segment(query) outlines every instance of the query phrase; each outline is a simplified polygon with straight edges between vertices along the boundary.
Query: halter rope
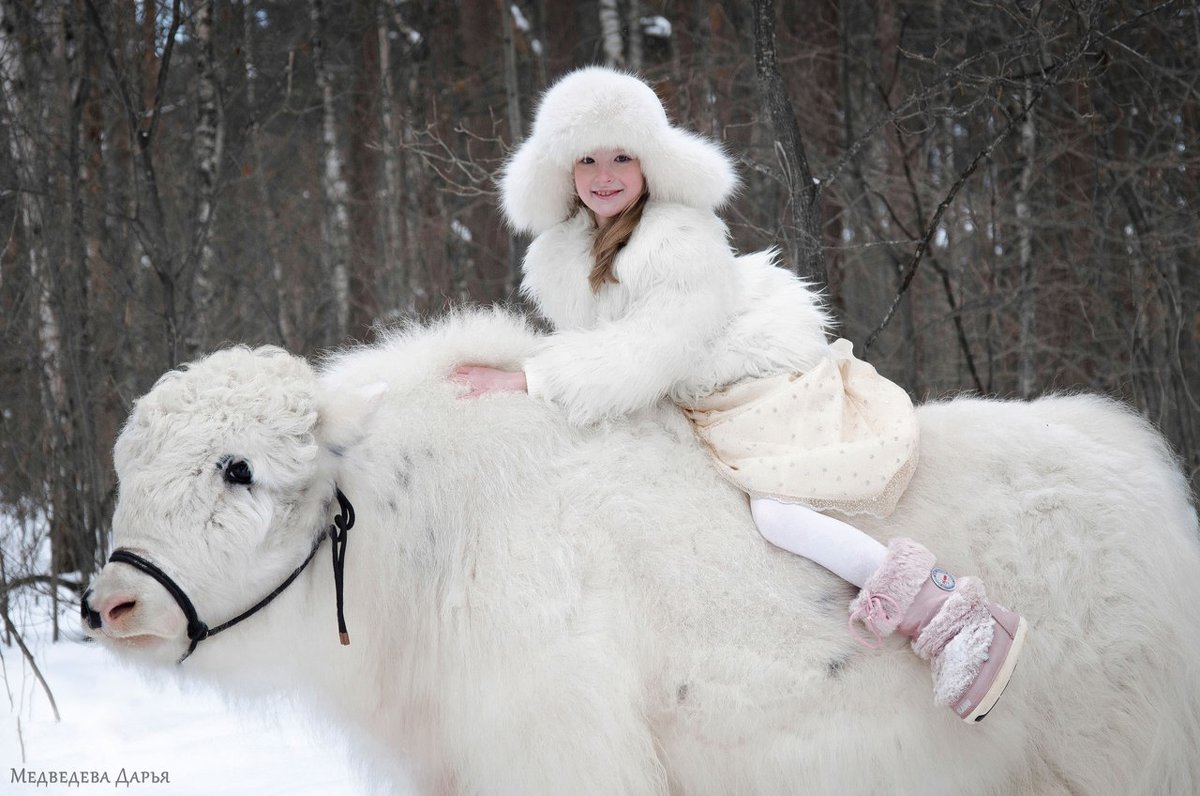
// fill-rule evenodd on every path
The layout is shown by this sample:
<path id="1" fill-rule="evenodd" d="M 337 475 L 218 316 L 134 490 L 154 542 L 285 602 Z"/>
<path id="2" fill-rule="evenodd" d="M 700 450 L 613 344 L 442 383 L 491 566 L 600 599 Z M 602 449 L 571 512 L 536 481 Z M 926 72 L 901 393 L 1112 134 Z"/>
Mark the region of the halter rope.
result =
<path id="1" fill-rule="evenodd" d="M 332 557 L 339 638 L 342 646 L 350 643 L 344 615 L 344 565 L 348 531 L 355 523 L 354 507 L 339 489 L 335 489 L 340 509 L 332 524 L 317 537 L 307 557 L 279 586 L 253 606 L 230 620 L 211 628 L 200 619 L 194 605 L 180 586 L 160 568 L 145 558 L 125 548 L 118 548 L 109 556 L 109 562 L 125 563 L 152 577 L 164 587 L 176 602 L 187 619 L 187 635 L 191 642 L 189 648 L 176 663 L 180 664 L 190 656 L 200 642 L 241 622 L 268 605 L 292 583 L 314 558 L 323 540 L 328 536 L 331 540 Z M 93 629 L 101 627 L 100 616 L 89 606 L 86 593 L 81 601 L 81 614 Z"/>

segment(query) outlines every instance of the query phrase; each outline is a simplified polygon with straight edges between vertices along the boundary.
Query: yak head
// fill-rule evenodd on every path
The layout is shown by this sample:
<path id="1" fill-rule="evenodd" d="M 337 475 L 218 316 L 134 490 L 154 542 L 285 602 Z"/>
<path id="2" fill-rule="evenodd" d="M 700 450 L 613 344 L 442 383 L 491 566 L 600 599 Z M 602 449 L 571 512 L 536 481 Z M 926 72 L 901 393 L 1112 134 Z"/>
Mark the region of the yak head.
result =
<path id="1" fill-rule="evenodd" d="M 134 553 L 161 571 L 189 598 L 200 618 L 211 626 L 232 618 L 264 597 L 307 557 L 332 515 L 329 506 L 335 494 L 332 462 L 338 454 L 340 422 L 328 411 L 322 411 L 318 379 L 307 362 L 278 348 L 236 348 L 221 351 L 162 377 L 148 394 L 138 400 L 115 445 L 114 461 L 119 481 L 119 496 L 113 519 L 113 546 Z M 188 623 L 180 603 L 162 582 L 127 562 L 109 561 L 94 581 L 83 603 L 85 632 L 107 645 L 149 661 L 171 662 L 189 649 Z"/>

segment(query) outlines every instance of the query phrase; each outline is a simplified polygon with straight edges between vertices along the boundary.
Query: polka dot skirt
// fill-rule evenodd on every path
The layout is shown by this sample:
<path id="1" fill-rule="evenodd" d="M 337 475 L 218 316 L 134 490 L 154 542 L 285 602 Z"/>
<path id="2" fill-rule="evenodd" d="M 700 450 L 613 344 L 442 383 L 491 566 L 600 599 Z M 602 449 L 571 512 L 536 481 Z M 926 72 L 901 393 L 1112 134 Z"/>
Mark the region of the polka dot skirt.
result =
<path id="1" fill-rule="evenodd" d="M 885 517 L 892 512 L 915 469 L 918 453 L 918 427 L 911 399 L 902 388 L 879 375 L 874 367 L 854 357 L 850 342 L 843 339 L 831 345 L 831 355 L 805 374 L 783 374 L 736 384 L 713 394 L 696 405 L 682 408 L 727 478 L 751 495 L 772 497 L 849 514 L 867 513 Z"/>

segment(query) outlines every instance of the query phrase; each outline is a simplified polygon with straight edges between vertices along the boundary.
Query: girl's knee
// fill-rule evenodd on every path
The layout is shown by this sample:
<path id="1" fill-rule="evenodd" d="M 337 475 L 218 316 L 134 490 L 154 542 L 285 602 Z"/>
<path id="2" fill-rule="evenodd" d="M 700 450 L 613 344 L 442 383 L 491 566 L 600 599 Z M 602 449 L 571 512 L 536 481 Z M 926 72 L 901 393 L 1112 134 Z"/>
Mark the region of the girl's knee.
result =
<path id="1" fill-rule="evenodd" d="M 782 543 L 785 539 L 794 540 L 798 535 L 803 536 L 806 525 L 803 521 L 805 512 L 810 511 L 805 507 L 792 504 L 787 504 L 768 498 L 751 498 L 751 513 L 758 531 L 768 542 L 785 548 L 792 545 Z"/>
<path id="2" fill-rule="evenodd" d="M 757 528 L 765 537 L 767 534 L 764 529 L 768 527 L 776 524 L 776 517 L 775 506 L 779 505 L 777 501 L 765 498 L 751 497 L 750 502 L 751 514 Z"/>

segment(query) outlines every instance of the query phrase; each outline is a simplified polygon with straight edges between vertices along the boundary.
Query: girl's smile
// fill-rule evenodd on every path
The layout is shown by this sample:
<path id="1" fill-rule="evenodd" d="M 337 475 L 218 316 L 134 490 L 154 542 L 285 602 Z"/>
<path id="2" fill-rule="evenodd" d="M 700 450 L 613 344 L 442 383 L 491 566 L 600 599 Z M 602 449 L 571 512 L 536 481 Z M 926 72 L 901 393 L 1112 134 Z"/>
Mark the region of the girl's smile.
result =
<path id="1" fill-rule="evenodd" d="M 603 149 L 586 154 L 574 164 L 574 177 L 576 192 L 585 205 L 592 211 L 601 227 L 636 201 L 641 194 L 644 186 L 644 179 L 638 160 L 621 149 Z"/>

